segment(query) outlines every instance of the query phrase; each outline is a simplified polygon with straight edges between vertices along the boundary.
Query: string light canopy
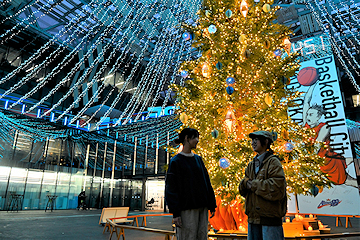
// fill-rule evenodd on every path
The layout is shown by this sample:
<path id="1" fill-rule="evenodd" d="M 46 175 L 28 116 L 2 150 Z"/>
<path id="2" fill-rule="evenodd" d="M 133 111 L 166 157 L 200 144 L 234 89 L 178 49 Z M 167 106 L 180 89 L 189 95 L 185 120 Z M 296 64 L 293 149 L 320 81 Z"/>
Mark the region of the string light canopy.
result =
<path id="1" fill-rule="evenodd" d="M 197 0 L 165 2 L 153 0 L 132 1 L 118 0 L 111 1 L 95 0 L 87 2 L 81 1 L 50 1 L 39 0 L 23 5 L 9 1 L 2 2 L 3 17 L 0 21 L 3 29 L 0 33 L 0 40 L 2 44 L 16 51 L 15 43 L 27 36 L 41 36 L 42 44 L 37 44 L 31 51 L 24 49 L 29 55 L 19 53 L 15 59 L 7 59 L 11 67 L 0 79 L 0 88 L 6 89 L 0 96 L 0 100 L 18 94 L 22 96 L 7 106 L 8 110 L 23 108 L 21 113 L 28 114 L 37 113 L 39 108 L 46 107 L 40 114 L 40 118 L 45 118 L 58 111 L 62 111 L 53 118 L 54 122 L 62 121 L 69 114 L 73 115 L 69 123 L 74 123 L 85 116 L 86 121 L 81 121 L 81 126 L 94 125 L 93 130 L 102 125 L 104 120 L 116 110 L 120 112 L 114 125 L 121 125 L 129 123 L 135 113 L 144 112 L 147 108 L 160 104 L 164 108 L 171 103 L 171 92 L 168 88 L 169 84 L 181 81 L 178 67 L 181 62 L 194 57 L 198 53 L 190 46 L 191 39 L 183 39 L 180 26 L 184 21 L 188 24 L 195 24 L 196 13 L 201 5 L 201 1 Z M 143 115 L 136 115 L 136 120 L 150 117 L 146 111 Z M 100 118 L 98 114 L 106 106 L 106 111 Z M 98 110 L 90 111 L 93 106 L 98 106 Z M 161 92 L 167 93 L 162 97 Z M 31 106 L 26 102 L 31 101 Z"/>

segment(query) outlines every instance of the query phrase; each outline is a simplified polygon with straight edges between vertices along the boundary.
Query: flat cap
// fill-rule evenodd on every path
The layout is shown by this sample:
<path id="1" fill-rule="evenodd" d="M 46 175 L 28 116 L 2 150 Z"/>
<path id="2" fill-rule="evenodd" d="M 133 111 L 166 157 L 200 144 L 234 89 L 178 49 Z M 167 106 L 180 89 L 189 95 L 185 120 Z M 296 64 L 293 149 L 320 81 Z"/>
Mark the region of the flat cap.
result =
<path id="1" fill-rule="evenodd" d="M 249 137 L 253 139 L 254 138 L 256 138 L 256 136 L 262 136 L 269 139 L 273 141 L 275 141 L 277 137 L 275 132 L 273 133 L 266 131 L 257 131 L 252 133 L 251 134 L 250 132 Z"/>

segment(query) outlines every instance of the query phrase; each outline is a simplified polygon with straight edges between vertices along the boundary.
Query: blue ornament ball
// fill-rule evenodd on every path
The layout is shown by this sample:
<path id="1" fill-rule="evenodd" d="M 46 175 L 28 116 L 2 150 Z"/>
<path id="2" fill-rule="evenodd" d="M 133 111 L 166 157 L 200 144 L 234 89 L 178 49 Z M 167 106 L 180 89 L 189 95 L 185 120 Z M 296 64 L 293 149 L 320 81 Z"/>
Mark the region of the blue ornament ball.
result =
<path id="1" fill-rule="evenodd" d="M 319 189 L 314 183 L 312 187 L 310 190 L 312 195 L 315 197 L 317 196 L 319 192 Z"/>
<path id="2" fill-rule="evenodd" d="M 180 73 L 181 77 L 186 78 L 187 78 L 189 74 L 188 73 L 186 70 L 182 70 Z"/>
<path id="3" fill-rule="evenodd" d="M 231 86 L 235 84 L 235 78 L 231 77 L 228 77 L 226 80 L 227 85 Z"/>
<path id="4" fill-rule="evenodd" d="M 220 62 L 217 62 L 216 64 L 216 68 L 219 70 L 221 70 L 223 66 L 224 65 Z"/>
<path id="5" fill-rule="evenodd" d="M 217 138 L 219 135 L 219 131 L 215 129 L 211 132 L 211 134 L 213 138 Z"/>
<path id="6" fill-rule="evenodd" d="M 274 55 L 277 57 L 280 57 L 282 53 L 280 49 L 278 49 L 274 51 Z"/>
<path id="7" fill-rule="evenodd" d="M 230 86 L 229 86 L 227 87 L 226 88 L 226 92 L 230 95 L 234 92 L 234 88 Z"/>
<path id="8" fill-rule="evenodd" d="M 209 33 L 213 34 L 214 33 L 218 30 L 217 29 L 215 25 L 210 25 L 208 28 Z"/>
<path id="9" fill-rule="evenodd" d="M 294 145 L 290 142 L 286 142 L 284 145 L 284 148 L 285 152 L 290 152 L 294 149 Z"/>
<path id="10" fill-rule="evenodd" d="M 182 38 L 185 40 L 190 40 L 191 38 L 191 34 L 189 32 L 185 32 L 182 34 Z"/>
<path id="11" fill-rule="evenodd" d="M 219 160 L 219 164 L 221 168 L 226 169 L 230 166 L 230 162 L 228 158 L 224 157 L 223 157 Z"/>
<path id="12" fill-rule="evenodd" d="M 232 16 L 232 12 L 229 8 L 225 13 L 226 17 L 230 18 Z"/>

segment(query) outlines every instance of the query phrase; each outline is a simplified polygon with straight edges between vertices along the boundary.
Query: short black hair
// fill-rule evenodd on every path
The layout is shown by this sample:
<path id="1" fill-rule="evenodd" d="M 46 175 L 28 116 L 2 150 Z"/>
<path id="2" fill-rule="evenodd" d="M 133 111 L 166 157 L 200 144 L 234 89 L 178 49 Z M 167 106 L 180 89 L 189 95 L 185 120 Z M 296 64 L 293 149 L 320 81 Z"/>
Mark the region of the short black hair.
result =
<path id="1" fill-rule="evenodd" d="M 183 143 L 185 140 L 185 136 L 187 136 L 191 139 L 195 137 L 199 137 L 199 133 L 198 130 L 191 128 L 185 128 L 179 133 L 179 137 L 173 141 L 177 144 Z"/>
<path id="2" fill-rule="evenodd" d="M 255 138 L 259 139 L 260 142 L 262 146 L 266 146 L 268 150 L 269 148 L 270 150 L 270 146 L 273 142 L 272 140 L 263 136 L 259 135 L 254 135 L 250 138 L 255 139 Z M 266 138 L 268 141 L 267 147 L 266 144 Z"/>

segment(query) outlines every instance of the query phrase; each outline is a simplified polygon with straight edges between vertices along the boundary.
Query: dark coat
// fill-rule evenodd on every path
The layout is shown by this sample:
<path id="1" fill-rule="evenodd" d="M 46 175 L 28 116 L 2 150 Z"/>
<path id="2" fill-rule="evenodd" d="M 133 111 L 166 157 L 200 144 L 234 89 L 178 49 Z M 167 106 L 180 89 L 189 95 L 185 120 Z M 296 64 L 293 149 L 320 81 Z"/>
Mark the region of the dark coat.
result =
<path id="1" fill-rule="evenodd" d="M 209 176 L 201 157 L 195 154 L 193 157 L 188 157 L 181 154 L 178 154 L 172 158 L 170 162 L 166 177 L 165 196 L 170 213 L 173 213 L 174 218 L 180 216 L 180 212 L 184 210 L 195 209 L 206 207 L 211 211 L 215 211 L 216 203 L 214 192 L 210 182 Z"/>
<path id="2" fill-rule="evenodd" d="M 285 216 L 287 208 L 286 181 L 283 169 L 278 157 L 269 152 L 268 151 L 260 167 L 258 174 L 255 174 L 255 165 L 254 161 L 249 163 L 245 171 L 245 178 L 241 180 L 239 187 L 240 194 L 246 199 L 245 204 L 245 212 L 248 216 L 248 223 L 267 225 L 271 226 L 276 225 L 282 225 L 282 217 Z M 252 180 L 251 190 L 247 188 L 246 185 L 248 180 Z"/>

